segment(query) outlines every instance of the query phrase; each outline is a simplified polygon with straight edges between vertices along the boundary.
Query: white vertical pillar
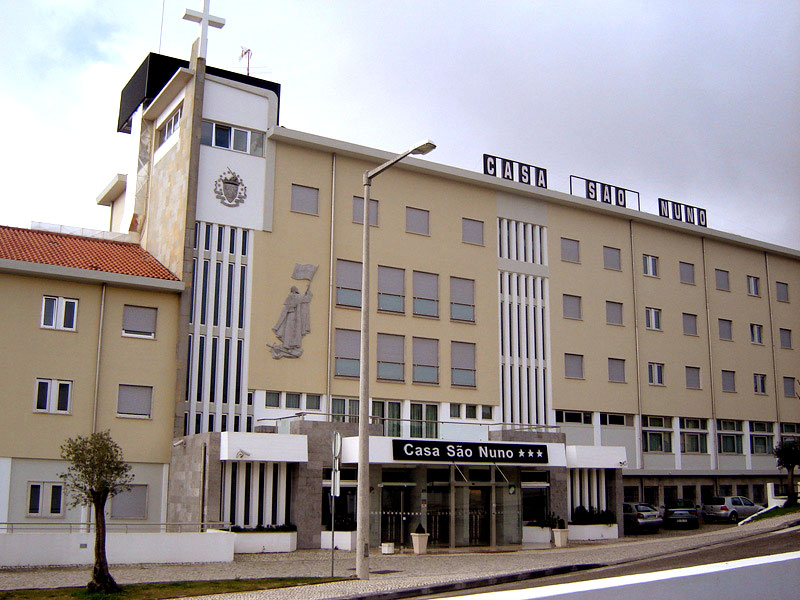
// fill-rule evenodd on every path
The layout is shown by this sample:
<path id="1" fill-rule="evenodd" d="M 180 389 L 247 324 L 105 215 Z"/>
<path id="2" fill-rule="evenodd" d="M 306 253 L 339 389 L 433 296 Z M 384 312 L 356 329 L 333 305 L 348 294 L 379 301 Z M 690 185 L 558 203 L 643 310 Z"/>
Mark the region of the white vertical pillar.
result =
<path id="1" fill-rule="evenodd" d="M 509 258 L 508 251 L 508 220 L 504 218 L 500 222 L 500 241 L 499 256 L 502 258 Z"/>
<path id="2" fill-rule="evenodd" d="M 525 307 L 527 326 L 528 361 L 529 366 L 528 375 L 528 387 L 532 391 L 528 399 L 529 411 L 529 423 L 540 425 L 544 424 L 545 420 L 537 408 L 538 399 L 541 394 L 541 389 L 537 387 L 536 378 L 541 369 L 540 358 L 537 348 L 537 339 L 540 334 L 536 326 L 536 309 L 535 278 L 531 276 L 525 276 L 527 302 Z"/>
<path id="3" fill-rule="evenodd" d="M 551 425 L 555 423 L 555 412 L 552 406 L 552 378 L 553 366 L 551 354 L 550 327 L 549 278 L 543 278 L 542 285 L 542 295 L 545 306 L 543 313 L 542 337 L 544 338 L 544 358 L 546 367 L 543 403 L 543 410 L 545 410 L 547 415 L 547 423 Z"/>
<path id="4" fill-rule="evenodd" d="M 237 487 L 235 513 L 235 524 L 241 527 L 244 523 L 245 486 L 245 475 L 246 471 L 244 462 L 240 461 L 237 464 Z"/>
<path id="5" fill-rule="evenodd" d="M 716 421 L 713 419 L 708 419 L 708 442 L 707 447 L 711 460 L 711 469 L 717 469 L 718 463 L 718 449 L 717 444 Z"/>
<path id="6" fill-rule="evenodd" d="M 272 462 L 267 462 L 265 468 L 264 499 L 264 520 L 265 524 L 273 524 L 274 522 L 272 494 L 273 486 L 273 475 L 274 467 Z"/>
<path id="7" fill-rule="evenodd" d="M 251 463 L 250 482 L 249 507 L 249 513 L 248 518 L 250 527 L 255 527 L 258 523 L 258 494 L 259 468 L 260 463 L 256 462 Z"/>
<path id="8" fill-rule="evenodd" d="M 567 469 L 567 505 L 568 511 L 571 511 L 573 504 L 573 494 L 572 473 L 571 469 Z M 569 521 L 569 514 L 565 518 L 566 521 Z"/>
<path id="9" fill-rule="evenodd" d="M 512 260 L 518 260 L 517 251 L 517 230 L 515 221 L 510 221 L 508 224 L 508 248 L 509 254 L 508 258 Z"/>
<path id="10" fill-rule="evenodd" d="M 541 265 L 547 266 L 549 262 L 549 255 L 547 245 L 547 227 L 541 227 Z"/>
<path id="11" fill-rule="evenodd" d="M 525 261 L 526 257 L 526 253 L 525 224 L 522 222 L 517 222 L 517 260 L 521 261 Z"/>
<path id="12" fill-rule="evenodd" d="M 593 468 L 591 469 L 586 469 L 589 473 L 590 481 L 590 503 L 591 507 L 595 508 L 599 508 L 598 489 L 598 482 L 597 469 Z"/>
<path id="13" fill-rule="evenodd" d="M 216 375 L 215 408 L 215 427 L 216 431 L 222 431 L 222 412 L 223 406 L 222 397 L 224 374 L 225 325 L 225 317 L 227 309 L 227 285 L 228 279 L 229 249 L 231 230 L 231 226 L 224 226 L 222 233 L 224 237 L 222 246 L 223 250 L 220 256 L 221 262 L 221 275 L 219 287 L 219 325 L 218 330 Z"/>
<path id="14" fill-rule="evenodd" d="M 527 223 L 525 225 L 525 261 L 529 263 L 535 263 L 534 256 L 533 229 L 534 225 Z"/>
<path id="15" fill-rule="evenodd" d="M 278 479 L 278 502 L 277 509 L 278 513 L 276 516 L 276 524 L 281 525 L 285 524 L 286 500 L 286 487 L 287 467 L 287 463 L 279 463 Z"/>
<path id="16" fill-rule="evenodd" d="M 247 402 L 249 373 L 249 343 L 246 342 L 249 338 L 251 315 L 250 304 L 250 296 L 252 288 L 253 272 L 252 263 L 254 262 L 246 259 L 242 261 L 247 264 L 244 294 L 244 311 L 243 336 L 244 342 L 242 352 L 241 384 L 240 425 L 240 431 L 247 431 L 247 424 L 248 406 Z M 248 235 L 248 255 L 252 256 L 255 243 L 254 235 Z"/>
<path id="17" fill-rule="evenodd" d="M 750 439 L 750 421 L 745 420 L 743 423 L 742 440 L 743 444 L 743 450 L 745 458 L 745 467 L 748 471 L 752 469 L 752 459 Z"/>
<path id="18" fill-rule="evenodd" d="M 582 495 L 581 486 L 580 469 L 574 468 L 572 469 L 573 489 L 572 499 L 573 499 L 572 509 L 574 512 L 574 509 L 581 505 L 581 501 Z"/>
<path id="19" fill-rule="evenodd" d="M 519 276 L 517 273 L 511 273 L 510 278 L 511 287 L 510 294 L 511 332 L 511 373 L 512 389 L 511 412 L 511 423 L 519 423 L 520 405 L 519 373 Z"/>
<path id="20" fill-rule="evenodd" d="M 635 446 L 635 469 L 641 469 L 643 464 L 642 455 L 642 420 L 640 414 L 634 414 L 634 430 L 635 434 L 634 438 Z"/>
<path id="21" fill-rule="evenodd" d="M 518 287 L 519 297 L 519 327 L 520 333 L 519 337 L 520 343 L 519 362 L 520 376 L 519 380 L 520 392 L 520 412 L 519 416 L 521 424 L 529 424 L 532 422 L 529 412 L 529 376 L 532 366 L 528 343 L 529 329 L 527 316 L 529 303 L 527 294 L 529 275 L 520 275 L 520 283 Z"/>
<path id="22" fill-rule="evenodd" d="M 221 520 L 223 522 L 227 522 L 230 517 L 232 478 L 232 463 L 227 461 L 222 461 L 223 477 L 223 512 Z"/>
<path id="23" fill-rule="evenodd" d="M 502 272 L 502 293 L 501 297 L 504 325 L 502 354 L 503 352 L 503 372 L 504 376 L 503 397 L 503 421 L 508 423 L 512 422 L 511 393 L 510 343 L 510 289 L 509 272 Z"/>
<path id="24" fill-rule="evenodd" d="M 606 486 L 606 473 L 605 469 L 598 469 L 599 473 L 599 478 L 600 510 L 607 510 L 606 493 L 607 495 Z"/>
<path id="25" fill-rule="evenodd" d="M 232 298 L 231 339 L 229 374 L 228 413 L 229 411 L 228 431 L 245 431 L 246 425 L 240 417 L 239 430 L 234 430 L 235 418 L 237 411 L 236 402 L 236 375 L 238 367 L 238 342 L 239 338 L 238 317 L 238 310 L 241 285 L 241 267 L 242 263 L 241 248 L 241 242 L 245 231 L 242 227 L 237 230 L 238 241 L 234 264 L 234 280 Z M 248 247 L 252 247 L 252 240 L 248 239 Z M 246 405 L 246 398 L 241 398 L 242 403 Z"/>
<path id="26" fill-rule="evenodd" d="M 534 225 L 534 245 L 533 262 L 537 264 L 542 264 L 541 255 L 541 227 L 538 225 Z"/>
<path id="27" fill-rule="evenodd" d="M 680 440 L 680 425 L 679 427 L 680 419 L 677 417 L 672 417 L 672 447 L 676 469 L 679 470 L 682 468 L 682 456 Z"/>
<path id="28" fill-rule="evenodd" d="M 540 277 L 535 277 L 535 292 L 536 304 L 535 321 L 536 337 L 537 391 L 537 421 L 541 424 L 549 424 L 548 416 L 546 415 L 545 396 L 545 366 L 546 366 L 544 346 L 544 337 L 545 333 L 544 324 L 544 311 L 542 295 L 543 293 L 543 279 Z"/>
<path id="29" fill-rule="evenodd" d="M 594 411 L 592 414 L 593 436 L 593 445 L 598 446 L 602 446 L 602 430 L 600 422 L 600 412 Z"/>
<path id="30" fill-rule="evenodd" d="M 590 505 L 589 475 L 589 469 L 583 468 L 580 471 L 581 479 L 582 503 L 584 507 L 588 508 Z"/>

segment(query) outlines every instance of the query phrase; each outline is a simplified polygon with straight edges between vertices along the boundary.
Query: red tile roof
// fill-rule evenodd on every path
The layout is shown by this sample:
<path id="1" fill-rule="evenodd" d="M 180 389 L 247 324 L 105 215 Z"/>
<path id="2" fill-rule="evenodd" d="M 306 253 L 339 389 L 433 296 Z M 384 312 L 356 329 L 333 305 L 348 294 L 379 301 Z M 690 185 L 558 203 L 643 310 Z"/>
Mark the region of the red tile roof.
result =
<path id="1" fill-rule="evenodd" d="M 127 275 L 177 281 L 176 277 L 152 256 L 137 244 L 44 231 L 27 229 L 0 225 L 0 259 L 6 259 Z"/>

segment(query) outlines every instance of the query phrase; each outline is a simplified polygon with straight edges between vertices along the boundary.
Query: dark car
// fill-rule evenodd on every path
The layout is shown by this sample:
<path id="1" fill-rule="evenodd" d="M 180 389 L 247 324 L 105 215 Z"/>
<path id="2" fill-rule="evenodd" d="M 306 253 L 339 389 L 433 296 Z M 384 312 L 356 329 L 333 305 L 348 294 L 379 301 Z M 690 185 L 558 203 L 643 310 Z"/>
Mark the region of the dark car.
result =
<path id="1" fill-rule="evenodd" d="M 653 506 L 642 503 L 623 503 L 623 523 L 625 533 L 635 533 L 648 531 L 657 532 L 662 523 L 662 519 L 658 511 Z"/>
<path id="2" fill-rule="evenodd" d="M 663 522 L 665 527 L 672 527 L 699 528 L 700 524 L 698 510 L 692 501 L 680 499 L 668 502 L 664 505 Z"/>

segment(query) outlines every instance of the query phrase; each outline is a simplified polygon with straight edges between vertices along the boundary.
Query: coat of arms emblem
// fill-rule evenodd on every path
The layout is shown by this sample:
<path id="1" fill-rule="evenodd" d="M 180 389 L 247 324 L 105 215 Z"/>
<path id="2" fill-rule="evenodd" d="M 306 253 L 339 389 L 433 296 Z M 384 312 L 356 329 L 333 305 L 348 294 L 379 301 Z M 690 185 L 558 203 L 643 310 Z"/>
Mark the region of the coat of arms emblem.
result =
<path id="1" fill-rule="evenodd" d="M 214 183 L 214 190 L 216 197 L 224 206 L 235 207 L 244 202 L 247 189 L 243 182 L 242 178 L 236 173 L 227 168 Z"/>

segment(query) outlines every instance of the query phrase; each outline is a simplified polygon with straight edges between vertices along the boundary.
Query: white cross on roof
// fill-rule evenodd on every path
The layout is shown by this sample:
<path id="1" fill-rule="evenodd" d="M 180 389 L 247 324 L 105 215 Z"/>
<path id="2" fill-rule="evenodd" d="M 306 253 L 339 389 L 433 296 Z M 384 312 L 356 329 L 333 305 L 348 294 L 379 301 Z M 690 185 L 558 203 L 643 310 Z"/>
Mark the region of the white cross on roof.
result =
<path id="1" fill-rule="evenodd" d="M 200 47 L 199 48 L 198 57 L 205 59 L 206 57 L 208 32 L 208 25 L 221 29 L 225 24 L 225 19 L 210 14 L 210 0 L 204 0 L 204 8 L 202 13 L 190 9 L 186 9 L 183 19 L 201 24 Z"/>

